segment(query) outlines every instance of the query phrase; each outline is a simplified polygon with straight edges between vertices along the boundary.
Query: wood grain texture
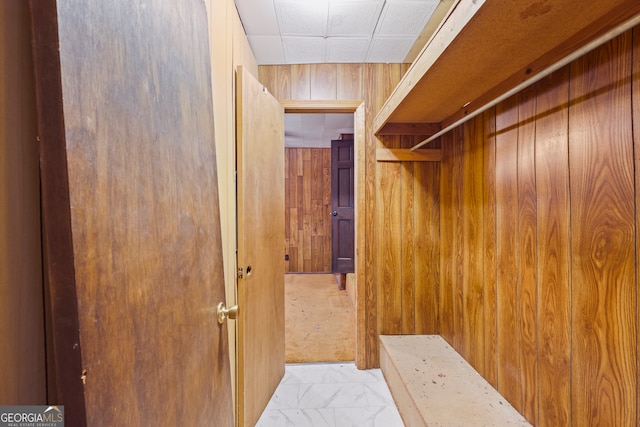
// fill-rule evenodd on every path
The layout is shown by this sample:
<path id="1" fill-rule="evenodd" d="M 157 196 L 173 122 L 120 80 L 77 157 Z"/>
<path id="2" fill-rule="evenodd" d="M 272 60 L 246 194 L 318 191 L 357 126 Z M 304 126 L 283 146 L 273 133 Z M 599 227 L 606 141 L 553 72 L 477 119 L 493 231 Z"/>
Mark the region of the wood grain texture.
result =
<path id="1" fill-rule="evenodd" d="M 365 178 L 363 172 L 366 168 L 365 155 L 365 107 L 362 102 L 357 108 L 354 114 L 354 153 L 355 161 L 354 170 L 355 178 L 354 188 L 356 201 L 355 214 L 355 273 L 347 276 L 347 290 L 355 294 L 354 300 L 356 312 L 356 343 L 355 360 L 357 368 L 363 368 L 367 366 L 367 359 L 366 344 L 367 340 L 366 329 L 367 320 L 366 313 L 366 294 L 364 286 L 365 280 L 363 272 L 365 271 L 365 216 Z M 355 289 L 349 285 L 355 281 Z"/>
<path id="2" fill-rule="evenodd" d="M 376 186 L 377 190 L 376 199 L 379 203 L 376 204 L 376 249 L 377 267 L 376 276 L 378 301 L 378 334 L 403 334 L 403 311 L 402 298 L 403 294 L 402 277 L 402 249 L 403 237 L 401 233 L 402 227 L 402 214 L 401 203 L 402 199 L 401 172 L 401 165 L 397 163 L 390 163 L 391 167 L 386 167 L 376 173 L 377 181 Z"/>
<path id="3" fill-rule="evenodd" d="M 301 100 L 311 100 L 311 88 L 310 65 L 303 65 L 293 64 L 290 66 L 291 74 L 291 80 L 290 99 Z"/>
<path id="4" fill-rule="evenodd" d="M 416 308 L 415 304 L 416 298 L 416 253 L 415 242 L 417 238 L 416 233 L 414 184 L 415 180 L 414 171 L 415 164 L 412 162 L 401 164 L 401 176 L 400 185 L 402 190 L 400 205 L 402 207 L 401 216 L 401 226 L 400 230 L 401 240 L 401 265 L 402 331 L 403 334 L 415 334 L 415 330 Z M 413 138 L 409 138 L 409 144 L 413 144 Z M 424 203 L 421 199 L 419 203 Z"/>
<path id="5" fill-rule="evenodd" d="M 440 131 L 441 127 L 440 123 L 388 123 L 382 127 L 378 133 L 378 135 L 419 135 L 423 137 L 423 139 Z"/>
<path id="6" fill-rule="evenodd" d="M 376 151 L 376 161 L 404 161 L 409 162 L 432 161 L 441 161 L 441 149 L 420 149 L 412 151 L 408 148 L 378 148 Z M 413 139 L 410 137 L 411 144 L 414 144 Z"/>
<path id="7" fill-rule="evenodd" d="M 238 281 L 238 305 L 240 309 L 238 320 L 238 366 L 242 367 L 238 372 L 238 426 L 253 426 L 259 418 L 284 374 L 285 347 L 284 306 L 284 255 L 280 250 L 285 233 L 284 214 L 285 199 L 284 142 L 284 110 L 275 98 L 262 90 L 262 85 L 245 70 L 240 68 L 237 94 L 238 222 L 238 266 L 243 268 L 244 274 Z M 313 214 L 305 211 L 303 215 L 303 243 L 311 250 L 311 229 L 309 219 Z M 302 158 L 305 174 L 310 172 L 311 152 L 304 152 L 298 158 L 298 163 Z M 311 189 L 305 184 L 303 201 L 310 197 Z"/>
<path id="8" fill-rule="evenodd" d="M 290 94 L 291 86 L 290 82 L 291 78 L 291 66 L 276 67 L 261 67 L 258 71 L 258 77 L 260 82 L 267 87 L 271 94 L 278 99 L 290 99 Z"/>
<path id="9" fill-rule="evenodd" d="M 452 289 L 454 318 L 453 319 L 454 336 L 451 344 L 460 354 L 467 354 L 467 350 L 464 346 L 465 328 L 465 319 L 467 314 L 464 308 L 464 272 L 465 242 L 463 218 L 465 214 L 463 160 L 465 156 L 464 148 L 464 132 L 462 126 L 452 130 L 453 162 L 451 180 L 448 184 L 453 188 L 452 201 L 453 233 L 451 237 L 453 246 L 453 253 L 452 258 L 453 266 L 452 270 L 453 276 Z"/>
<path id="10" fill-rule="evenodd" d="M 462 342 L 462 354 L 470 361 L 468 329 L 475 323 L 467 319 L 473 311 L 465 306 L 462 316 L 457 309 L 458 279 L 463 281 L 463 298 L 467 298 L 469 273 L 455 269 L 462 241 L 462 261 L 472 259 L 472 240 L 466 231 L 460 240 L 458 228 L 463 227 L 473 209 L 469 196 L 482 191 L 484 324 L 485 329 L 485 376 L 530 420 L 539 426 L 574 425 L 633 425 L 637 422 L 636 407 L 639 397 L 637 391 L 637 249 L 637 158 L 633 138 L 637 134 L 638 86 L 630 83 L 637 77 L 632 60 L 630 32 L 556 73 L 484 114 L 484 130 L 465 125 L 466 139 L 483 132 L 483 189 L 469 189 L 468 166 L 464 166 L 462 184 L 457 176 L 456 162 L 471 163 L 469 147 L 459 148 L 454 131 L 442 137 L 440 216 L 442 282 L 438 310 L 441 334 L 453 343 Z"/>
<path id="11" fill-rule="evenodd" d="M 518 112 L 518 152 L 517 167 L 518 221 L 519 292 L 520 354 L 520 380 L 522 392 L 522 413 L 528 421 L 535 425 L 537 421 L 538 410 L 537 357 L 537 332 L 538 328 L 537 313 L 537 219 L 535 166 L 535 132 L 536 88 L 530 87 L 520 93 L 520 100 Z"/>
<path id="12" fill-rule="evenodd" d="M 311 94 L 311 100 L 333 100 L 337 99 L 337 68 L 335 64 L 310 64 Z"/>
<path id="13" fill-rule="evenodd" d="M 484 127 L 483 172 L 483 251 L 484 255 L 483 270 L 484 298 L 485 360 L 485 371 L 484 376 L 493 387 L 497 388 L 497 371 L 498 361 L 497 336 L 498 332 L 497 305 L 497 252 L 496 248 L 497 242 L 496 215 L 496 177 L 495 173 L 496 151 L 495 139 L 496 131 L 496 118 L 495 107 L 483 113 Z"/>
<path id="14" fill-rule="evenodd" d="M 520 356 L 519 294 L 518 271 L 519 267 L 518 234 L 518 196 L 517 173 L 518 151 L 518 97 L 515 96 L 496 107 L 496 219 L 497 227 L 496 234 L 497 278 L 498 296 L 497 300 L 498 332 L 497 339 L 498 361 L 498 390 L 517 410 L 521 411 Z"/>
<path id="15" fill-rule="evenodd" d="M 571 311 L 570 204 L 569 196 L 568 121 L 569 69 L 566 67 L 538 83 L 536 103 L 536 141 L 536 183 L 538 242 L 537 248 L 538 256 L 538 365 L 539 407 L 538 425 L 543 426 L 571 426 L 571 399 L 570 390 L 571 358 L 570 339 L 571 324 L 570 315 Z"/>
<path id="16" fill-rule="evenodd" d="M 143 10 L 126 1 L 83 5 L 73 1 L 50 1 L 32 7 L 41 144 L 46 270 L 51 290 L 58 397 L 67 410 L 69 425 L 127 425 L 151 423 L 205 424 L 214 418 L 222 425 L 233 425 L 227 331 L 211 315 L 217 302 L 225 299 L 213 121 L 211 78 L 206 13 L 201 2 L 148 2 Z M 79 379 L 86 370 L 86 385 Z M 94 42 L 103 47 L 97 54 Z M 166 390 L 174 391 L 168 400 Z"/>
<path id="17" fill-rule="evenodd" d="M 636 306 L 634 240 L 635 215 L 630 71 L 631 67 L 631 34 L 627 33 L 571 65 L 569 147 L 572 238 L 571 236 L 572 297 L 572 422 L 576 425 L 630 425 L 635 423 L 637 396 L 636 372 L 637 356 Z"/>
<path id="18" fill-rule="evenodd" d="M 285 164 L 285 215 L 289 216 L 285 224 L 286 253 L 290 256 L 287 272 L 331 272 L 331 224 L 329 213 L 331 209 L 330 198 L 331 193 L 330 168 L 330 148 L 300 148 L 286 147 L 285 152 L 285 159 L 290 158 Z M 305 239 L 304 230 L 306 226 L 299 221 L 299 213 L 310 219 L 307 224 L 310 234 L 309 239 Z M 300 175 L 298 169 L 298 158 L 309 158 L 309 168 L 303 168 Z M 303 198 L 297 198 L 301 183 L 303 189 L 308 189 Z"/>
<path id="19" fill-rule="evenodd" d="M 337 99 L 344 100 L 359 100 L 363 99 L 363 82 L 364 78 L 363 69 L 363 64 L 337 64 L 337 80 L 336 84 L 337 88 Z"/>
<path id="20" fill-rule="evenodd" d="M 463 258 L 463 298 L 464 322 L 463 346 L 467 360 L 480 374 L 484 374 L 485 356 L 484 300 L 483 267 L 483 229 L 482 204 L 484 122 L 481 116 L 468 122 L 464 127 L 464 156 L 461 160 L 463 172 L 463 195 L 464 213 L 462 219 L 462 226 L 464 239 Z"/>
<path id="21" fill-rule="evenodd" d="M 366 364 L 363 366 L 370 367 L 378 366 L 379 360 L 378 329 L 378 294 L 376 276 L 370 272 L 377 272 L 376 244 L 372 243 L 376 240 L 376 164 L 375 160 L 376 140 L 371 130 L 373 118 L 377 110 L 375 106 L 375 82 L 377 78 L 375 64 L 365 64 L 363 83 L 368 90 L 364 90 L 365 128 L 364 169 L 360 173 L 364 174 L 364 188 L 360 191 L 364 192 L 364 239 L 365 247 L 355 249 L 363 254 L 364 262 L 364 271 L 356 273 L 360 275 L 357 280 L 361 283 L 359 288 L 362 292 L 365 300 L 364 306 L 360 305 L 355 309 L 364 311 L 365 324 L 356 326 L 365 330 L 363 345 L 358 345 L 359 351 L 364 351 Z"/>
<path id="22" fill-rule="evenodd" d="M 552 7 L 535 0 L 523 0 L 516 2 L 501 0 L 488 2 L 459 3 L 441 29 L 433 37 L 384 109 L 382 115 L 376 118 L 376 131 L 387 122 L 442 122 L 446 126 L 535 75 L 577 49 L 640 13 L 640 4 L 634 0 L 616 0 L 584 4 L 577 9 L 571 0 L 555 0 Z M 468 73 L 464 65 L 470 63 L 477 64 L 473 73 Z"/>
<path id="23" fill-rule="evenodd" d="M 442 158 L 440 176 L 440 249 L 440 273 L 441 277 L 440 282 L 438 310 L 439 318 L 439 334 L 452 345 L 455 335 L 454 322 L 454 286 L 455 281 L 453 260 L 454 252 L 453 236 L 454 232 L 453 205 L 453 193 L 454 189 L 451 183 L 453 179 L 454 146 L 453 134 L 449 132 L 441 137 L 442 147 Z"/>
<path id="24" fill-rule="evenodd" d="M 47 397 L 45 362 L 45 331 L 40 222 L 39 155 L 37 140 L 37 125 L 33 62 L 31 55 L 31 28 L 28 1 L 10 0 L 0 3 L 0 296 L 0 367 L 0 405 L 37 405 L 45 403 Z"/>
<path id="25" fill-rule="evenodd" d="M 426 297 L 437 296 L 437 288 L 428 289 L 423 286 L 439 286 L 439 238 L 433 238 L 426 244 L 415 225 L 419 223 L 418 215 L 430 215 L 435 221 L 439 220 L 439 203 L 432 193 L 424 194 L 415 178 L 417 163 L 408 168 L 398 165 L 377 165 L 376 150 L 383 147 L 400 149 L 401 143 L 398 138 L 377 139 L 372 132 L 372 119 L 409 66 L 398 64 L 326 64 L 321 67 L 306 65 L 274 66 L 261 66 L 260 71 L 269 81 L 264 82 L 272 93 L 277 93 L 268 86 L 276 83 L 280 68 L 290 67 L 290 99 L 280 99 L 288 112 L 291 108 L 317 112 L 335 108 L 334 104 L 344 103 L 346 111 L 352 111 L 363 101 L 362 147 L 356 140 L 357 192 L 358 201 L 356 227 L 363 238 L 356 246 L 358 301 L 357 313 L 358 323 L 356 359 L 359 367 L 378 367 L 378 328 L 397 328 L 401 332 L 403 323 L 407 329 L 422 315 L 417 307 L 428 306 L 436 301 L 425 301 Z M 396 214 L 386 211 L 379 201 L 379 173 L 391 177 L 390 187 L 384 187 L 385 197 L 399 198 L 400 207 L 391 207 Z M 378 322 L 379 310 L 378 298 L 391 298 L 392 306 L 384 315 L 389 321 Z M 438 166 L 424 168 L 432 181 L 430 185 L 436 190 L 440 190 Z M 435 256 L 433 266 L 417 265 L 422 256 Z M 384 222 L 385 214 L 403 228 L 394 229 Z M 329 87 L 325 96 L 338 99 L 335 103 L 315 97 Z M 393 280 L 385 284 L 377 274 L 380 269 Z M 404 258 L 403 254 L 415 253 L 416 261 L 412 263 Z M 412 234 L 408 242 L 403 242 L 401 229 Z M 384 257 L 391 263 L 387 265 L 379 260 L 378 251 L 384 251 Z M 405 204 L 414 206 L 407 214 L 403 211 Z M 419 287 L 422 291 L 420 304 L 416 296 Z M 430 230 L 433 236 L 439 236 L 437 227 Z M 331 82 L 335 73 L 336 96 Z M 436 304 L 428 316 L 435 315 Z M 437 209 L 438 211 L 426 213 L 425 209 Z M 313 90 L 315 101 L 309 101 Z M 432 324 L 437 324 L 438 318 L 432 318 Z M 290 214 L 291 222 L 295 216 L 293 210 Z M 316 83 L 320 84 L 316 89 L 311 87 Z M 300 107 L 300 101 L 309 102 Z M 424 250 L 428 255 L 415 252 Z M 421 197 L 428 197 L 426 203 Z M 381 297 L 383 291 L 389 294 Z M 324 81 L 322 75 L 328 76 Z"/>
<path id="26" fill-rule="evenodd" d="M 640 292 L 638 288 L 638 266 L 640 266 L 640 252 L 637 248 L 640 241 L 640 217 L 638 207 L 640 204 L 640 120 L 633 119 L 634 155 L 635 176 L 636 228 L 635 240 L 636 252 L 636 298 L 640 298 Z M 633 29 L 632 74 L 632 109 L 635 118 L 640 110 L 640 26 Z M 640 315 L 636 314 L 636 331 L 640 332 Z M 637 356 L 636 371 L 640 373 L 640 357 Z M 636 402 L 637 408 L 640 408 L 640 393 L 636 394 Z M 636 348 L 636 356 L 640 355 L 640 342 Z"/>
<path id="27" fill-rule="evenodd" d="M 415 243 L 416 263 L 415 310 L 416 334 L 436 334 L 438 330 L 438 309 L 440 276 L 438 267 L 440 263 L 439 244 L 439 237 L 438 228 L 434 225 L 439 224 L 439 199 L 440 189 L 439 185 L 440 165 L 436 164 L 417 163 L 413 166 L 416 184 L 414 193 L 415 217 Z"/>

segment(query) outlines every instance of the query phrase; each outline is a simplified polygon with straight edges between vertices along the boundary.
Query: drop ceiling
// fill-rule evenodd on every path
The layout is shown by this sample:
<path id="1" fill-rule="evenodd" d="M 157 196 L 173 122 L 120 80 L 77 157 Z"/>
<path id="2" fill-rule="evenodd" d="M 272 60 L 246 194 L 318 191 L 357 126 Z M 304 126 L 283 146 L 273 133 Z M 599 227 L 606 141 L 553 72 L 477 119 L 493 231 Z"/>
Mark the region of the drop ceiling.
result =
<path id="1" fill-rule="evenodd" d="M 285 147 L 329 148 L 331 139 L 338 139 L 341 134 L 351 134 L 354 132 L 353 127 L 353 114 L 332 113 L 334 114 L 285 114 Z"/>
<path id="2" fill-rule="evenodd" d="M 322 63 L 402 63 L 442 0 L 234 0 L 250 44 L 259 65 Z"/>
<path id="3" fill-rule="evenodd" d="M 263 65 L 325 63 L 410 63 L 454 0 L 234 0 L 248 40 L 258 64 Z M 329 147 L 331 139 L 337 139 L 341 133 L 353 133 L 353 114 L 285 114 L 285 147 Z"/>

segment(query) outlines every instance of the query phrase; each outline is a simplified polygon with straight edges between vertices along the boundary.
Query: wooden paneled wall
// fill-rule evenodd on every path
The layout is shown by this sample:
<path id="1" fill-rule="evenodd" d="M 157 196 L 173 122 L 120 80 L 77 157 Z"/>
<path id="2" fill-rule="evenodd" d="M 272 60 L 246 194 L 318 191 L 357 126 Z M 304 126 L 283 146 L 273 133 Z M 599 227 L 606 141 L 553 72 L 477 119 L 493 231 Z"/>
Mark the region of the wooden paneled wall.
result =
<path id="1" fill-rule="evenodd" d="M 436 295 L 439 269 L 438 232 L 432 225 L 439 222 L 439 165 L 435 163 L 377 163 L 375 156 L 376 147 L 398 147 L 412 145 L 413 138 L 386 137 L 382 141 L 373 134 L 372 120 L 409 66 L 400 64 L 308 64 L 303 65 L 259 66 L 259 79 L 278 100 L 363 100 L 365 109 L 365 134 L 364 147 L 356 147 L 356 153 L 364 153 L 364 159 L 356 160 L 365 166 L 359 173 L 364 173 L 364 185 L 356 190 L 364 193 L 364 216 L 357 220 L 364 222 L 364 247 L 357 247 L 357 256 L 364 258 L 363 268 L 356 271 L 358 290 L 365 294 L 358 296 L 358 319 L 363 319 L 358 329 L 356 361 L 361 368 L 379 367 L 378 334 L 423 333 L 436 333 L 437 317 Z"/>
<path id="2" fill-rule="evenodd" d="M 640 29 L 636 28 L 584 57 L 444 136 L 441 141 L 445 156 L 441 164 L 440 203 L 441 281 L 438 298 L 439 332 L 532 423 L 539 426 L 638 425 L 638 323 L 638 271 L 640 264 L 638 239 L 640 178 Z"/>
<path id="3" fill-rule="evenodd" d="M 287 272 L 331 272 L 332 267 L 331 220 L 330 212 L 331 208 L 331 148 L 293 148 L 286 147 L 285 152 L 285 249 L 290 258 L 285 267 Z"/>
<path id="4" fill-rule="evenodd" d="M 28 2 L 20 0 L 3 0 L 0 4 L 0 368 L 0 405 L 41 405 L 46 403 L 45 340 L 40 221 L 39 160 L 31 46 L 30 16 Z"/>
<path id="5" fill-rule="evenodd" d="M 219 196 L 220 200 L 220 214 L 226 296 L 226 307 L 236 304 L 236 285 L 237 277 L 236 252 L 237 244 L 236 227 L 236 182 L 235 178 L 236 162 L 235 87 L 236 66 L 241 65 L 256 77 L 258 73 L 258 67 L 250 47 L 233 0 L 204 0 L 208 15 L 212 81 L 215 138 Z M 232 373 L 236 371 L 236 329 L 228 328 L 231 369 Z M 233 395 L 235 400 L 236 377 L 232 374 L 232 383 Z"/>

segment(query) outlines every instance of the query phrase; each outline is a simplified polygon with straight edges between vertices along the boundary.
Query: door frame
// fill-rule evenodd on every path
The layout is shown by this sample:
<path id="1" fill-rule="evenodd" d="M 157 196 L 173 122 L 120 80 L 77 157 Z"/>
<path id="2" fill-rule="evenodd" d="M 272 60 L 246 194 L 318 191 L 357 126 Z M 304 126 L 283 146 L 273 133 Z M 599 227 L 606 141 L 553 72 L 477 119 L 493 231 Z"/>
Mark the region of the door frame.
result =
<path id="1" fill-rule="evenodd" d="M 286 113 L 352 113 L 354 117 L 354 170 L 355 180 L 354 184 L 355 200 L 354 213 L 355 217 L 354 236 L 354 262 L 355 266 L 354 270 L 356 294 L 356 339 L 355 360 L 356 366 L 360 369 L 366 369 L 366 353 L 365 344 L 366 340 L 365 283 L 365 273 L 364 257 L 359 256 L 359 251 L 364 251 L 365 243 L 365 231 L 364 227 L 365 209 L 364 189 L 365 185 L 365 103 L 361 100 L 319 100 L 309 101 L 287 100 L 279 100 Z"/>

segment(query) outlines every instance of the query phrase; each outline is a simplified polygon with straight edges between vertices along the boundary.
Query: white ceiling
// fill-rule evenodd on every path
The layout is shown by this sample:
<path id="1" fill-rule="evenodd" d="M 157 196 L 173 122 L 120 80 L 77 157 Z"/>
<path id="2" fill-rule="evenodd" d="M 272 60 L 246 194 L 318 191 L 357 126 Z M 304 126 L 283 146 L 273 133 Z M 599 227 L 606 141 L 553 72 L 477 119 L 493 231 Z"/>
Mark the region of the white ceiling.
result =
<path id="1" fill-rule="evenodd" d="M 321 63 L 403 63 L 436 9 L 442 0 L 234 0 L 256 61 L 260 65 Z M 330 139 L 337 139 L 340 133 L 353 133 L 353 114 L 285 114 L 285 147 L 330 147 Z"/>
<path id="2" fill-rule="evenodd" d="M 441 0 L 234 0 L 254 55 L 259 65 L 322 63 L 402 63 Z"/>
<path id="3" fill-rule="evenodd" d="M 338 139 L 341 133 L 351 134 L 354 132 L 353 127 L 353 114 L 299 114 L 287 113 L 285 116 L 285 147 L 329 148 L 331 139 Z"/>

